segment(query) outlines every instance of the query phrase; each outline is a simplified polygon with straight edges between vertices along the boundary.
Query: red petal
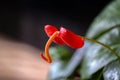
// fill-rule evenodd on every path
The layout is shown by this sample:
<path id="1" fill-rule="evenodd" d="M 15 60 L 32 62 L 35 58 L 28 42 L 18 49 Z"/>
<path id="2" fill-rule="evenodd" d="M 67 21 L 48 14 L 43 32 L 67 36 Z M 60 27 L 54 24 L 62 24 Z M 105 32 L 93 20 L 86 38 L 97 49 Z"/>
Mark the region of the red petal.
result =
<path id="1" fill-rule="evenodd" d="M 54 26 L 50 25 L 46 25 L 44 28 L 45 31 L 48 36 L 50 37 L 54 32 L 58 31 L 58 29 Z M 59 36 L 60 35 L 56 36 L 56 39 L 55 37 L 54 42 L 58 44 L 63 44 L 61 45 L 65 44 Z"/>
<path id="2" fill-rule="evenodd" d="M 74 33 L 69 30 L 62 27 L 60 29 L 60 36 L 63 41 L 69 46 L 73 48 L 80 48 L 84 45 L 84 41 L 83 38 L 80 37 Z"/>
<path id="3" fill-rule="evenodd" d="M 65 45 L 64 41 L 58 36 L 54 39 L 54 42 L 58 44 Z"/>
<path id="4" fill-rule="evenodd" d="M 46 33 L 49 37 L 55 32 L 59 30 L 54 26 L 50 25 L 45 25 L 44 29 Z"/>

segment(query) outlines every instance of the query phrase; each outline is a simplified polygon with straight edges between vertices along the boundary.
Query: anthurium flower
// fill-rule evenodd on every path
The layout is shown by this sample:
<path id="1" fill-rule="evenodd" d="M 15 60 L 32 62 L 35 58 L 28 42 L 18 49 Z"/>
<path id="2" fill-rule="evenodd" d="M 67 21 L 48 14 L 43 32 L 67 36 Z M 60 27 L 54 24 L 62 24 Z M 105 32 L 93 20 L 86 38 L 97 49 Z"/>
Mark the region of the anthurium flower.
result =
<path id="1" fill-rule="evenodd" d="M 54 32 L 58 31 L 58 29 L 54 26 L 50 25 L 46 25 L 44 28 L 45 31 L 48 36 L 48 37 L 52 36 Z M 62 41 L 64 40 L 60 40 L 62 39 L 58 36 L 60 35 L 57 35 L 54 40 L 55 43 L 63 45 L 64 44 L 66 44 Z"/>
<path id="2" fill-rule="evenodd" d="M 46 42 L 45 50 L 46 56 L 45 58 L 43 54 L 40 54 L 41 57 L 46 61 L 50 63 L 52 62 L 52 60 L 49 54 L 49 50 L 48 50 L 50 45 L 53 41 L 58 44 L 63 45 L 67 45 L 72 48 L 80 48 L 84 45 L 84 41 L 83 38 L 77 35 L 71 31 L 65 28 L 61 27 L 60 30 L 60 31 L 54 26 L 50 25 L 46 25 L 44 28 L 45 31 L 50 38 L 49 39 L 47 43 Z"/>
<path id="3" fill-rule="evenodd" d="M 84 45 L 84 41 L 83 38 L 82 38 L 71 31 L 62 27 L 60 29 L 60 38 L 65 42 L 63 43 L 67 43 L 65 44 L 73 48 L 80 48 Z"/>

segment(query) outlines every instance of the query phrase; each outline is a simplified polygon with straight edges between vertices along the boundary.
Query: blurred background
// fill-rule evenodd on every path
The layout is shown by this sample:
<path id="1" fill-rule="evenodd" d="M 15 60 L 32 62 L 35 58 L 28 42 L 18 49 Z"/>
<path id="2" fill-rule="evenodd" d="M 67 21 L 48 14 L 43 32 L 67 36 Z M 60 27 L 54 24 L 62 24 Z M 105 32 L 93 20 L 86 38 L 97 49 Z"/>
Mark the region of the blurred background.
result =
<path id="1" fill-rule="evenodd" d="M 48 37 L 46 35 L 43 30 L 44 25 L 49 24 L 51 24 L 59 27 L 62 26 L 66 27 L 80 35 L 85 35 L 86 31 L 93 20 L 98 14 L 105 6 L 105 5 L 109 3 L 110 0 L 88 0 L 82 0 L 66 1 L 62 0 L 58 1 L 54 0 L 19 0 L 15 1 L 3 2 L 1 0 L 0 5 L 1 5 L 0 14 L 0 31 L 1 33 L 13 38 L 14 39 L 18 40 L 23 41 L 36 47 L 39 48 L 43 49 L 46 41 Z"/>
<path id="2" fill-rule="evenodd" d="M 0 66 L 4 64 L 4 65 L 0 70 L 3 70 L 5 68 L 6 64 L 10 64 L 10 60 L 9 59 L 12 59 L 14 56 L 15 60 L 13 61 L 17 61 L 17 59 L 20 59 L 24 57 L 22 53 L 25 53 L 25 56 L 29 56 L 28 61 L 32 58 L 34 59 L 33 62 L 39 61 L 39 51 L 44 49 L 45 44 L 48 38 L 43 29 L 44 29 L 44 25 L 49 24 L 51 24 L 59 27 L 62 26 L 67 28 L 78 34 L 83 35 L 85 35 L 86 32 L 91 23 L 94 19 L 101 11 L 110 1 L 111 0 L 74 0 L 70 1 L 60 0 L 16 0 L 18 1 L 13 1 L 5 2 L 7 1 L 2 2 L 1 0 L 0 5 L 0 37 L 1 45 L 0 43 L 1 48 L 0 55 L 2 55 L 3 59 L 8 59 L 8 61 L 2 60 L 2 57 L 1 59 Z M 23 71 L 22 73 L 19 69 L 19 72 L 16 71 L 18 68 L 15 70 L 15 73 L 19 73 L 19 74 L 27 72 L 26 68 L 27 70 L 28 65 L 27 64 L 25 69 L 23 66 Z M 25 65 L 24 61 L 22 61 L 22 62 L 18 60 L 19 61 L 12 64 L 18 64 L 21 66 L 22 65 L 20 64 Z M 40 65 L 37 65 L 39 62 L 35 65 L 41 67 L 41 65 L 47 66 L 49 65 L 41 62 Z M 6 73 L 7 72 L 14 71 L 11 69 L 9 70 L 6 70 Z M 23 76 L 26 76 L 31 75 L 27 73 Z M 12 56 L 7 56 L 9 51 L 10 55 L 12 54 Z M 32 67 L 28 70 L 29 72 L 32 68 L 36 68 L 34 67 Z M 4 36 L 7 38 L 3 39 L 3 37 Z M 42 70 L 46 70 L 47 72 L 47 68 Z M 38 74 L 38 72 L 37 70 L 34 71 L 37 71 L 36 74 Z M 10 68 L 8 67 L 6 67 L 6 69 Z M 14 69 L 15 66 L 13 67 L 12 65 L 13 69 Z M 32 66 L 31 64 L 28 66 Z M 35 57 L 31 56 L 34 55 Z M 11 76 L 10 74 L 7 75 Z M 22 55 L 21 56 L 21 57 L 18 56 Z M 32 50 L 33 52 L 30 51 Z M 20 53 L 19 55 L 17 54 Z M 32 54 L 35 53 L 37 54 Z M 39 70 L 41 69 L 40 67 Z M 31 73 L 33 72 L 32 70 Z M 3 46 L 4 44 L 4 48 Z"/>

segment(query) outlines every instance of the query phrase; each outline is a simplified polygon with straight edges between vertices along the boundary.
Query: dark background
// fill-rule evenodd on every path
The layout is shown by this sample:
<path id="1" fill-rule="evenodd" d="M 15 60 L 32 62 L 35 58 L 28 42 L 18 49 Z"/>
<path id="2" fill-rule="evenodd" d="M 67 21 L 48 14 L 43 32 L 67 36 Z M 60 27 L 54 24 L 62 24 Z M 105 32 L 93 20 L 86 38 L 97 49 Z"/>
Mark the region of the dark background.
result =
<path id="1" fill-rule="evenodd" d="M 16 0 L 18 1 L 13 1 L 5 2 L 7 1 L 2 2 L 1 0 L 0 5 L 1 5 L 0 8 L 0 30 L 1 34 L 3 34 L 16 40 L 24 42 L 34 46 L 38 48 L 43 49 L 46 41 L 47 41 L 48 37 L 46 35 L 43 30 L 44 25 L 49 24 L 51 24 L 59 27 L 62 26 L 68 28 L 74 32 L 81 35 L 85 35 L 86 32 L 88 28 L 93 20 L 100 12 L 110 1 L 111 0 L 73 0 L 69 1 L 63 0 Z"/>

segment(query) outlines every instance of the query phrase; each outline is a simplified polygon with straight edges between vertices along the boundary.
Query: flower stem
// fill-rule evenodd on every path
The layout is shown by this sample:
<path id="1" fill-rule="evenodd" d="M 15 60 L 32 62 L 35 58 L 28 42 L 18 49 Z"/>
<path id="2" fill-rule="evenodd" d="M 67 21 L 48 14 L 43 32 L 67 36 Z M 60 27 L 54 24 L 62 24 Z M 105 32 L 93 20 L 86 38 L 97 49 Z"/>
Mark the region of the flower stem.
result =
<path id="1" fill-rule="evenodd" d="M 52 63 L 52 60 L 49 53 L 49 48 L 54 39 L 59 33 L 59 31 L 58 31 L 54 32 L 54 33 L 49 39 L 46 44 L 45 49 L 46 58 L 41 52 L 40 54 L 41 58 L 49 63 Z"/>
<path id="2" fill-rule="evenodd" d="M 117 52 L 112 49 L 112 48 L 105 44 L 96 40 L 85 37 L 81 36 L 79 36 L 86 40 L 90 40 L 89 41 L 97 43 L 103 46 L 108 49 L 119 59 L 120 59 L 120 56 L 116 53 Z"/>

